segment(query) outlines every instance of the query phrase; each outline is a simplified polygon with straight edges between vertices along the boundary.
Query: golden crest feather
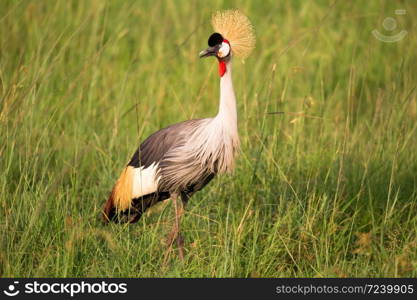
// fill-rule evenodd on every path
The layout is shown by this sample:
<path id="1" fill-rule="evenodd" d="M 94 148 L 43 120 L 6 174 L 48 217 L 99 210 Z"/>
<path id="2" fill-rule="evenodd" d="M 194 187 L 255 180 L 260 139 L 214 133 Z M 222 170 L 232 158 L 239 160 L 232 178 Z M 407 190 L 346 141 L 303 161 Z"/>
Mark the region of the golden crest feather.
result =
<path id="1" fill-rule="evenodd" d="M 249 56 L 252 51 L 255 47 L 255 43 L 256 39 L 253 27 L 249 19 L 242 13 L 238 10 L 232 9 L 233 10 L 217 11 L 212 17 L 212 24 L 214 31 L 219 33 L 226 39 L 230 42 L 231 48 L 233 54 L 244 59 Z"/>

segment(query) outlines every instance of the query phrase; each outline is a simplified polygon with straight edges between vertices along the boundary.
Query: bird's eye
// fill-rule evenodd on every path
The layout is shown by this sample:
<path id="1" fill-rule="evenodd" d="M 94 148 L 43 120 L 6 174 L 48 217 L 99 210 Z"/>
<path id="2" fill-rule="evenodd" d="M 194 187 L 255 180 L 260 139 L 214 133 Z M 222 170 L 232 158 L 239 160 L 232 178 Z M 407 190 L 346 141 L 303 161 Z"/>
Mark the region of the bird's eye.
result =
<path id="1" fill-rule="evenodd" d="M 221 46 L 217 54 L 217 55 L 219 58 L 223 58 L 229 55 L 230 51 L 230 45 L 228 43 L 224 42 L 222 42 Z"/>

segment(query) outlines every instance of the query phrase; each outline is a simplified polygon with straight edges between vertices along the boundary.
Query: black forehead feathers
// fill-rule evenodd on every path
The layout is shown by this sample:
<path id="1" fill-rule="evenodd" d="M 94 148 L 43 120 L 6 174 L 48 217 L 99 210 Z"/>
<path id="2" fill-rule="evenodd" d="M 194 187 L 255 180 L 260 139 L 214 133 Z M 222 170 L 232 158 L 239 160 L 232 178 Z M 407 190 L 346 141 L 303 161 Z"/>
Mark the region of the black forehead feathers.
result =
<path id="1" fill-rule="evenodd" d="M 223 38 L 221 34 L 217 33 L 213 33 L 209 38 L 208 41 L 208 45 L 211 47 L 222 43 L 224 39 Z"/>

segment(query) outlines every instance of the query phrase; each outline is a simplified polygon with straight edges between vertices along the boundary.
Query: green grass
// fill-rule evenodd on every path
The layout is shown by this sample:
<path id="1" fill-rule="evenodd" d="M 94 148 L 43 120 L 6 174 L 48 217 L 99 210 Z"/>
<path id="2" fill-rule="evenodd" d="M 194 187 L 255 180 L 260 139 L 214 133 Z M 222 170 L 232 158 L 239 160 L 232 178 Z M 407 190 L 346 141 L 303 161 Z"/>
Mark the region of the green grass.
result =
<path id="1" fill-rule="evenodd" d="M 417 6 L 414 1 L 129 1 L 7 1 L 0 3 L 0 276 L 39 276 L 230 277 L 417 276 L 417 47 L 415 13 Z M 208 18 L 214 10 L 239 7 L 251 18 L 257 33 L 257 48 L 244 64 L 236 59 L 234 66 L 234 84 L 238 100 L 239 126 L 242 148 L 234 175 L 219 177 L 191 199 L 182 226 L 186 241 L 186 259 L 182 262 L 173 254 L 164 265 L 165 238 L 172 220 L 171 203 L 132 226 L 103 225 L 99 218 L 101 208 L 123 166 L 143 139 L 160 128 L 185 119 L 214 116 L 218 105 L 218 77 L 214 59 L 200 60 L 197 53 L 204 48 L 211 30 Z M 389 36 L 381 24 L 386 17 L 394 17 L 399 22 L 394 34 L 403 29 L 408 31 L 407 37 L 396 43 L 383 43 L 370 34 L 374 28 Z M 394 9 L 407 9 L 407 15 L 395 16 Z"/>

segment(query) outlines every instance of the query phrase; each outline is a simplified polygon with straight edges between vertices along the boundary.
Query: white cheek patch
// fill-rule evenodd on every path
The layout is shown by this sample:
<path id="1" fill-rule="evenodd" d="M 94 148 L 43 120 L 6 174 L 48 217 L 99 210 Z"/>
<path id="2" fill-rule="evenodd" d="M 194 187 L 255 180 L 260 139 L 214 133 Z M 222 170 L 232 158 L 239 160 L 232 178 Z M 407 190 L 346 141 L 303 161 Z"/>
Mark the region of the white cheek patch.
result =
<path id="1" fill-rule="evenodd" d="M 218 57 L 222 58 L 227 56 L 228 54 L 229 56 L 230 50 L 230 45 L 227 43 L 226 42 L 222 42 L 222 44 L 218 52 Z"/>

